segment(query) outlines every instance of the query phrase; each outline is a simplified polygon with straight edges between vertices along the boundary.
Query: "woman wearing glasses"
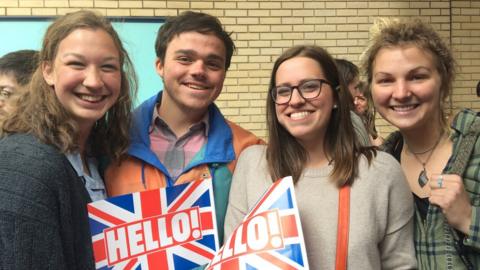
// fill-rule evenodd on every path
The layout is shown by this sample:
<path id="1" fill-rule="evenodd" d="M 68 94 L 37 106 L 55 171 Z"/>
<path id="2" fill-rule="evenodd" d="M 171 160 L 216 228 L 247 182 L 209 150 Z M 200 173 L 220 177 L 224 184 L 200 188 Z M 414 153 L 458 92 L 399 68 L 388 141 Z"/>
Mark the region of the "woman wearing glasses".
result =
<path id="1" fill-rule="evenodd" d="M 412 198 L 399 164 L 391 157 L 370 147 L 361 147 L 353 130 L 347 101 L 347 88 L 340 84 L 335 62 L 324 49 L 314 46 L 298 46 L 285 51 L 275 62 L 271 77 L 267 105 L 267 122 L 269 133 L 268 146 L 252 146 L 245 150 L 240 157 L 233 178 L 225 225 L 225 237 L 229 236 L 266 189 L 277 179 L 292 175 L 304 234 L 309 264 L 312 269 L 333 269 L 342 259 L 336 251 L 338 237 L 347 237 L 346 253 L 348 269 L 412 269 L 416 267 L 413 244 L 413 209 Z M 338 207 L 348 201 L 351 206 L 347 214 L 350 224 L 345 226 L 348 236 L 337 234 L 337 225 L 346 221 L 337 217 Z"/>

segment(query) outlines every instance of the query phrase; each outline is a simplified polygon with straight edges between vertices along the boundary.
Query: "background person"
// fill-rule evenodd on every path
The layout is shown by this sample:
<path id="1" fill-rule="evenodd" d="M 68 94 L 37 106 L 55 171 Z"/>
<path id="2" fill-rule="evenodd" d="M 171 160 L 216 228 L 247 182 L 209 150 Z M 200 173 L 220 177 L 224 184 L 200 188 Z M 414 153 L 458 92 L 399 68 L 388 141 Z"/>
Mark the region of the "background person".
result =
<path id="1" fill-rule="evenodd" d="M 349 90 L 346 94 L 347 96 L 346 101 L 350 109 L 350 116 L 356 133 L 362 145 L 367 146 L 371 145 L 371 141 L 367 130 L 360 116 L 355 112 L 355 108 L 353 96 L 353 92 L 358 86 L 360 82 L 359 77 L 359 70 L 357 66 L 351 62 L 347 60 L 343 59 L 335 59 L 335 63 L 338 71 L 340 83 L 346 86 L 344 87 Z"/>
<path id="2" fill-rule="evenodd" d="M 337 216 L 339 189 L 346 186 L 350 187 L 350 222 L 348 236 L 348 269 L 414 269 L 416 264 L 413 245 L 413 209 L 412 198 L 398 162 L 386 153 L 378 152 L 372 147 L 362 147 L 355 135 L 350 118 L 350 111 L 347 99 L 348 91 L 340 83 L 334 60 L 324 49 L 313 46 L 298 46 L 286 50 L 276 61 L 271 75 L 267 105 L 267 121 L 269 140 L 267 146 L 257 145 L 247 148 L 240 156 L 233 178 L 225 225 L 225 237 L 229 236 L 274 180 L 291 175 L 295 183 L 295 190 L 310 269 L 335 269 Z"/>
<path id="3" fill-rule="evenodd" d="M 0 269 L 95 269 L 86 205 L 93 199 L 103 198 L 105 194 L 103 181 L 98 175 L 95 162 L 100 155 L 115 160 L 125 152 L 128 144 L 128 129 L 130 121 L 131 97 L 130 88 L 135 89 L 132 70 L 123 70 L 132 66 L 117 34 L 107 19 L 89 11 L 78 11 L 58 18 L 47 29 L 40 53 L 40 65 L 34 74 L 27 90 L 19 99 L 15 107 L 16 111 L 7 118 L 0 131 Z"/>
<path id="4" fill-rule="evenodd" d="M 8 112 L 12 110 L 12 102 L 7 101 L 13 96 L 18 96 L 21 88 L 25 87 L 30 80 L 32 75 L 37 67 L 38 63 L 38 51 L 32 50 L 19 50 L 6 54 L 0 58 L 0 116 L 4 116 Z"/>
<path id="5" fill-rule="evenodd" d="M 367 83 L 361 81 L 358 85 L 353 91 L 353 98 L 355 107 L 355 111 L 361 118 L 370 137 L 371 144 L 375 146 L 379 146 L 383 143 L 384 139 L 379 135 L 376 129 L 375 124 L 376 113 L 371 94 L 371 92 Z"/>
<path id="6" fill-rule="evenodd" d="M 355 107 L 355 111 L 358 115 L 362 115 L 368 111 L 369 102 L 367 98 L 368 92 L 367 94 L 368 86 L 365 82 L 360 81 L 352 93 L 353 101 Z"/>
<path id="7" fill-rule="evenodd" d="M 478 156 L 480 152 L 480 142 L 476 136 L 469 147 L 473 147 L 473 154 L 463 157 L 466 152 L 461 143 L 468 137 L 473 124 L 479 117 L 473 111 L 465 110 L 458 114 L 450 127 L 448 125 L 446 102 L 451 93 L 455 70 L 454 60 L 448 47 L 436 32 L 428 25 L 420 21 L 378 20 L 374 27 L 374 34 L 365 55 L 364 64 L 368 80 L 371 85 L 373 99 L 378 112 L 399 131 L 392 134 L 385 140 L 384 149 L 394 155 L 400 161 L 415 199 L 415 248 L 420 269 L 480 269 L 480 199 L 480 178 Z M 465 158 L 466 168 L 462 171 L 454 173 L 456 160 Z"/>

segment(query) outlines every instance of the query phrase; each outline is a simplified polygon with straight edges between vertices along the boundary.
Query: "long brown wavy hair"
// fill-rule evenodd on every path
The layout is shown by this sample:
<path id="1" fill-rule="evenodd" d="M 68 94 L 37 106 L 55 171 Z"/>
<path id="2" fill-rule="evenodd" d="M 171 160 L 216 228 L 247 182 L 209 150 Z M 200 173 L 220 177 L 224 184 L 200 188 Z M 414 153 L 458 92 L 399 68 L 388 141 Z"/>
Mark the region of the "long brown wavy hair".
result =
<path id="1" fill-rule="evenodd" d="M 129 129 L 131 121 L 132 97 L 136 95 L 137 82 L 131 61 L 118 35 L 106 18 L 91 11 L 82 10 L 59 17 L 49 26 L 44 37 L 39 57 L 40 64 L 33 75 L 30 83 L 15 105 L 15 111 L 8 116 L 0 130 L 0 137 L 13 133 L 32 133 L 43 142 L 54 146 L 64 153 L 78 150 L 78 140 L 79 128 L 75 121 L 58 100 L 55 93 L 45 80 L 42 73 L 42 63 L 54 63 L 60 42 L 76 29 L 85 29 L 102 30 L 110 35 L 119 52 L 121 71 L 121 88 L 119 98 L 103 117 L 96 122 L 90 133 L 89 144 L 92 155 L 99 156 L 101 155 L 118 160 L 127 150 L 129 143 Z"/>
<path id="2" fill-rule="evenodd" d="M 324 145 L 327 157 L 333 164 L 333 170 L 329 178 L 339 186 L 351 185 L 358 174 L 358 161 L 361 155 L 365 155 L 370 163 L 376 152 L 373 147 L 361 147 L 354 130 L 350 117 L 348 98 L 348 88 L 340 82 L 338 72 L 334 60 L 327 51 L 319 46 L 294 46 L 286 51 L 276 60 L 272 71 L 269 88 L 270 93 L 276 85 L 275 79 L 278 68 L 285 61 L 297 57 L 308 57 L 318 62 L 326 78 L 332 85 L 333 95 L 338 107 L 333 110 L 327 129 Z M 308 158 L 307 151 L 278 121 L 275 108 L 275 103 L 269 94 L 267 100 L 267 122 L 269 139 L 266 154 L 269 171 L 273 181 L 286 176 L 292 176 L 295 183 L 301 176 Z"/>

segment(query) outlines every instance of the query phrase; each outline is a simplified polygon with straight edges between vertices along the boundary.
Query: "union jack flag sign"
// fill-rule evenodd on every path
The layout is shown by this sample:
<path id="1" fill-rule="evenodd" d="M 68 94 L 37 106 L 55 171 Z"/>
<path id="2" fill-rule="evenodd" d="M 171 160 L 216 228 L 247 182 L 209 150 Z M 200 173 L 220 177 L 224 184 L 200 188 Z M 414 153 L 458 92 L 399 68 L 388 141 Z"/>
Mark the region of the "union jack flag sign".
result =
<path id="1" fill-rule="evenodd" d="M 138 192 L 93 202 L 88 205 L 88 209 L 95 261 L 97 269 L 189 269 L 209 263 L 218 249 L 218 238 L 211 180 L 203 180 L 161 189 Z"/>
<path id="2" fill-rule="evenodd" d="M 286 269 L 290 270 L 301 269 L 309 269 L 302 229 L 295 197 L 293 182 L 291 177 L 287 177 L 275 182 L 266 192 L 255 206 L 244 219 L 242 223 L 236 228 L 212 261 L 207 267 L 208 270 L 242 270 L 265 269 L 273 270 L 280 269 Z"/>

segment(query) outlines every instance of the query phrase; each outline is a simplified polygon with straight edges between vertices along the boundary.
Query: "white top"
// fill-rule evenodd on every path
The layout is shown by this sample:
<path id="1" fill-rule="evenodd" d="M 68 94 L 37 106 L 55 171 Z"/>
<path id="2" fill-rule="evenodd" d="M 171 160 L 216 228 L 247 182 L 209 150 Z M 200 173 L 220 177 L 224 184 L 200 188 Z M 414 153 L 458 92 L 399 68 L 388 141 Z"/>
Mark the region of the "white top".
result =
<path id="1" fill-rule="evenodd" d="M 83 164 L 80 155 L 77 151 L 76 153 L 69 153 L 65 154 L 70 163 L 75 170 L 78 176 L 82 178 L 84 182 L 86 188 L 92 200 L 92 201 L 101 200 L 106 198 L 106 191 L 105 187 L 104 182 L 98 171 L 98 163 L 95 157 L 91 157 L 87 158 L 87 165 L 91 174 L 89 175 L 84 172 Z"/>

